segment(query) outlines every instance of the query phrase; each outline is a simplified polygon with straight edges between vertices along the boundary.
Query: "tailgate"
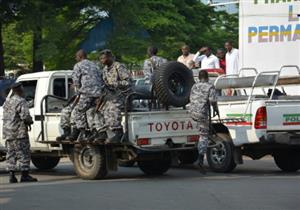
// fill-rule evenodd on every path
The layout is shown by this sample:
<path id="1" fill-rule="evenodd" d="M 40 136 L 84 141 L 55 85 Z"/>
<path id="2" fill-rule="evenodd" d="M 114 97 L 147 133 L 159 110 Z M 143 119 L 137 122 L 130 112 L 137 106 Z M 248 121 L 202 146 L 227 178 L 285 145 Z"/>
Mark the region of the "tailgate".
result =
<path id="1" fill-rule="evenodd" d="M 136 143 L 137 139 L 144 139 L 142 138 L 150 139 L 150 142 L 148 146 L 158 146 L 166 143 L 167 139 L 171 139 L 173 143 L 177 144 L 181 144 L 190 143 L 194 144 L 194 142 L 198 140 L 195 136 L 199 134 L 197 123 L 190 118 L 188 112 L 185 110 L 173 110 L 169 111 L 157 111 L 151 112 L 129 113 L 129 137 L 131 141 Z M 189 140 L 187 139 L 189 135 Z"/>
<path id="2" fill-rule="evenodd" d="M 273 100 L 271 101 L 267 101 L 266 103 L 267 115 L 267 130 L 270 131 L 299 131 L 300 129 L 300 100 Z"/>

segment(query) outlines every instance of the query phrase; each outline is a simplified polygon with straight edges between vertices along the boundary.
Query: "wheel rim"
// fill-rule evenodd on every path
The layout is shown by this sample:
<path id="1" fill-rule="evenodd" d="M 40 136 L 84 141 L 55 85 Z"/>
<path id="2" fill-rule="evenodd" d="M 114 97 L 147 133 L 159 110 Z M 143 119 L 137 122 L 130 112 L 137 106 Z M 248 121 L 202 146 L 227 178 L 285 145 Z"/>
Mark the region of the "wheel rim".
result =
<path id="1" fill-rule="evenodd" d="M 226 151 L 224 143 L 221 142 L 217 147 L 213 147 L 210 151 L 211 159 L 214 164 L 218 165 L 222 165 L 224 163 L 227 153 L 227 151 Z"/>
<path id="2" fill-rule="evenodd" d="M 185 87 L 185 83 L 180 74 L 176 73 L 175 73 L 170 76 L 169 82 L 168 84 L 169 88 L 174 95 L 178 96 L 182 96 L 184 93 Z"/>
<path id="3" fill-rule="evenodd" d="M 94 156 L 95 152 L 94 149 L 90 147 L 85 147 L 80 151 L 79 160 L 80 164 L 82 168 L 82 169 L 87 170 L 89 170 L 93 168 L 95 164 L 95 154 Z"/>

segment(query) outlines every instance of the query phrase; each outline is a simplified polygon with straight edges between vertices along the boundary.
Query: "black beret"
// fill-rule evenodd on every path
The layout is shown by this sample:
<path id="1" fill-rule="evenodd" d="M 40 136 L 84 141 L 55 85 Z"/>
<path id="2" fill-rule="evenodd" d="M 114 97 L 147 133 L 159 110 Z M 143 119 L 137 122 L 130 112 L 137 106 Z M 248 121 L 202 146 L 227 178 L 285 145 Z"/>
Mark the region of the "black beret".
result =
<path id="1" fill-rule="evenodd" d="M 11 89 L 16 89 L 22 86 L 22 84 L 23 83 L 17 82 L 11 85 Z"/>

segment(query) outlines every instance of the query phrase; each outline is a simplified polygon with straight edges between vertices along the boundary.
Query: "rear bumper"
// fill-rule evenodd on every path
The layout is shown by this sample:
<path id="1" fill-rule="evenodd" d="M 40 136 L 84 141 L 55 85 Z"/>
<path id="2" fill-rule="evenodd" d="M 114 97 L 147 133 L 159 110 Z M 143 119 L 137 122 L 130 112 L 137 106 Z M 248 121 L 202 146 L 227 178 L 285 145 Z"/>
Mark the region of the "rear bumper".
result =
<path id="1" fill-rule="evenodd" d="M 150 153 L 155 152 L 174 152 L 187 151 L 191 151 L 196 150 L 198 149 L 194 146 L 177 147 L 173 147 L 172 149 L 172 147 L 164 146 L 148 147 L 144 147 L 134 146 L 139 152 L 152 152 Z"/>
<path id="2" fill-rule="evenodd" d="M 268 132 L 266 136 L 261 137 L 260 141 L 263 142 L 272 142 L 281 144 L 294 145 L 300 145 L 300 131 L 286 132 L 275 131 L 273 132 Z"/>

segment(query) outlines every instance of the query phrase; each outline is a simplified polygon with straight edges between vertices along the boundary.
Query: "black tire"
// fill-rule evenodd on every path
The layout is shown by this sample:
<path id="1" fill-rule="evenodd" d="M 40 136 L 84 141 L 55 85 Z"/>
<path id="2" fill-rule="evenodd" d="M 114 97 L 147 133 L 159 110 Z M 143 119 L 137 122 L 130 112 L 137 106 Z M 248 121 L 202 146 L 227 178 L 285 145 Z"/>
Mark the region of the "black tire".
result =
<path id="1" fill-rule="evenodd" d="M 40 170 L 49 170 L 55 168 L 58 164 L 60 160 L 60 157 L 43 156 L 32 156 L 31 159 L 32 162 L 35 167 Z"/>
<path id="2" fill-rule="evenodd" d="M 135 163 L 135 161 L 125 161 L 121 160 L 123 161 L 119 160 L 119 166 L 124 167 L 133 167 Z"/>
<path id="3" fill-rule="evenodd" d="M 209 148 L 208 147 L 207 154 L 207 160 L 210 167 L 212 171 L 217 172 L 227 173 L 232 171 L 235 169 L 236 165 L 233 154 L 234 154 L 234 147 L 231 141 L 229 136 L 225 134 L 217 134 L 216 138 L 213 140 L 220 146 Z"/>
<path id="4" fill-rule="evenodd" d="M 180 152 L 178 156 L 178 159 L 181 165 L 188 164 L 193 164 L 198 158 L 198 152 L 196 151 L 183 151 L 185 152 Z"/>
<path id="5" fill-rule="evenodd" d="M 78 147 L 74 148 L 74 167 L 77 175 L 83 179 L 91 180 L 104 178 L 107 174 L 107 170 L 105 156 L 105 150 L 97 146 L 89 145 L 88 146 Z"/>
<path id="6" fill-rule="evenodd" d="M 286 150 L 284 151 L 280 151 L 276 152 L 273 154 L 274 160 L 276 164 L 282 171 L 287 172 L 295 172 L 299 170 L 300 168 L 300 155 L 299 150 Z"/>
<path id="7" fill-rule="evenodd" d="M 172 162 L 170 154 L 167 154 L 162 157 L 154 159 L 148 160 L 144 160 L 138 161 L 138 167 L 147 175 L 161 175 L 167 172 L 171 166 L 171 162 Z"/>
<path id="8" fill-rule="evenodd" d="M 189 69 L 183 64 L 178 62 L 168 62 L 163 64 L 155 70 L 154 75 L 154 87 L 156 95 L 160 103 L 167 105 L 171 105 L 176 107 L 180 107 L 184 106 L 189 102 L 190 92 L 194 82 L 193 76 L 193 72 Z"/>

